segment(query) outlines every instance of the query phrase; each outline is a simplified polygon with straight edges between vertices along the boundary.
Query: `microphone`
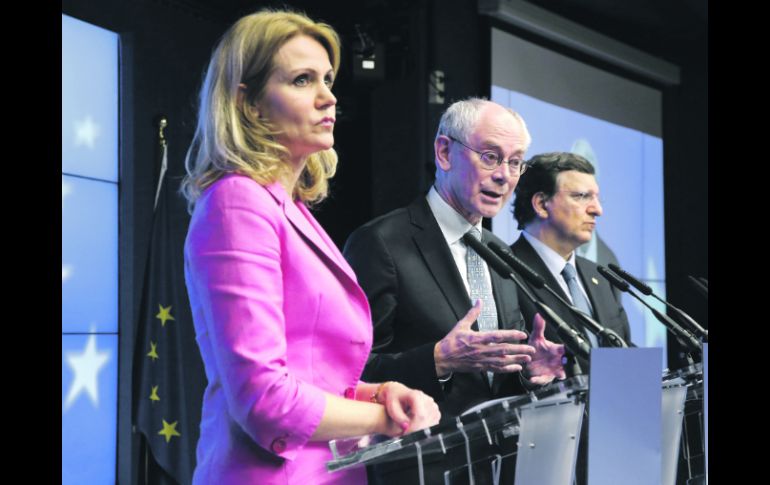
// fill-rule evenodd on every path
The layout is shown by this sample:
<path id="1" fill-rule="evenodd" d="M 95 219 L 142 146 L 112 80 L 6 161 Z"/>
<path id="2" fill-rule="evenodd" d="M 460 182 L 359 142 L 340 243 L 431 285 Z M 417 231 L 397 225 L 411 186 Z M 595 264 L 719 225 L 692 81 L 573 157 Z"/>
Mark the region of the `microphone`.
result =
<path id="1" fill-rule="evenodd" d="M 515 269 L 521 275 L 533 286 L 537 289 L 544 288 L 559 301 L 577 316 L 587 326 L 589 330 L 600 338 L 607 346 L 624 348 L 629 346 L 636 347 L 633 343 L 627 344 L 617 333 L 610 329 L 605 328 L 590 316 L 582 312 L 545 283 L 544 279 L 538 274 L 513 254 L 509 247 L 500 244 L 495 241 L 490 241 L 487 246 L 507 264 Z"/>
<path id="2" fill-rule="evenodd" d="M 704 278 L 696 278 L 688 274 L 688 279 L 698 292 L 703 295 L 708 300 L 708 281 Z"/>
<path id="3" fill-rule="evenodd" d="M 537 273 L 515 256 L 509 248 L 500 244 L 495 241 L 489 241 L 488 246 L 492 251 L 527 280 L 531 285 L 537 289 L 547 288 L 544 279 Z"/>
<path id="4" fill-rule="evenodd" d="M 678 308 L 657 296 L 648 285 L 643 283 L 613 263 L 608 264 L 610 269 L 629 283 L 645 295 L 647 296 L 651 295 L 655 298 L 663 303 L 673 311 L 674 315 L 680 323 L 690 331 L 705 341 L 708 341 L 708 332 L 686 313 Z"/>
<path id="5" fill-rule="evenodd" d="M 615 275 L 621 277 L 636 288 L 639 291 L 646 296 L 653 294 L 652 289 L 647 285 L 640 281 L 630 274 L 621 269 L 621 268 L 613 263 L 609 263 L 608 266 L 610 270 L 615 273 Z"/>
<path id="6" fill-rule="evenodd" d="M 612 285 L 624 292 L 628 293 L 641 302 L 645 306 L 651 310 L 657 319 L 669 329 L 679 341 L 683 345 L 693 351 L 701 352 L 701 348 L 700 344 L 694 336 L 680 326 L 671 318 L 654 308 L 642 299 L 634 292 L 630 290 L 629 284 L 624 281 L 614 273 L 603 266 L 599 265 L 597 269 L 601 275 L 605 277 Z"/>
<path id="7" fill-rule="evenodd" d="M 526 297 L 532 301 L 547 321 L 552 323 L 557 326 L 557 332 L 566 346 L 574 355 L 579 356 L 587 360 L 589 359 L 590 347 L 586 342 L 582 335 L 561 319 L 552 309 L 536 298 L 514 273 L 512 268 L 496 255 L 479 240 L 469 234 L 463 235 L 463 241 L 470 247 L 496 271 L 504 278 L 513 280 L 518 287 L 522 290 Z"/>

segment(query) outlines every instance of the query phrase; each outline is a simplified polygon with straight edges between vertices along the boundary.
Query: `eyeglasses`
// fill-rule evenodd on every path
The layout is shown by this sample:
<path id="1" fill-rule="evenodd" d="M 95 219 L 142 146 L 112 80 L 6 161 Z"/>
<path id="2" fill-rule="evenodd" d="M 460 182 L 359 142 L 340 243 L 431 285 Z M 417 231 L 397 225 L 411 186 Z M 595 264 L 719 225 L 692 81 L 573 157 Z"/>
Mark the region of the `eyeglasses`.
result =
<path id="1" fill-rule="evenodd" d="M 520 175 L 524 173 L 528 166 L 525 161 L 521 159 L 513 158 L 504 161 L 498 152 L 491 150 L 480 151 L 470 147 L 464 143 L 451 136 L 447 137 L 460 144 L 466 148 L 478 154 L 482 163 L 482 167 L 488 170 L 494 170 L 504 162 L 508 164 L 511 173 Z"/>
<path id="2" fill-rule="evenodd" d="M 597 204 L 601 204 L 600 195 L 591 191 L 570 191 L 564 190 L 557 192 L 562 192 L 567 194 L 571 198 L 578 203 L 582 205 L 587 205 L 595 200 Z"/>

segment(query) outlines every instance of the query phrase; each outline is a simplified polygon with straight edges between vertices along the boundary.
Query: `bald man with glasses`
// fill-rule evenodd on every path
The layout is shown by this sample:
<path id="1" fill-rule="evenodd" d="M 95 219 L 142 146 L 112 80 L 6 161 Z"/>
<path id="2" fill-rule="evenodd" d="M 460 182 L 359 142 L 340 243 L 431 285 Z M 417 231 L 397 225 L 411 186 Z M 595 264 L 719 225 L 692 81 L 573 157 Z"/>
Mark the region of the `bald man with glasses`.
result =
<path id="1" fill-rule="evenodd" d="M 487 100 L 474 98 L 453 103 L 442 116 L 434 142 L 436 181 L 427 194 L 406 207 L 381 216 L 356 230 L 349 238 L 343 250 L 371 304 L 374 333 L 372 352 L 364 371 L 364 379 L 396 380 L 431 395 L 439 406 L 443 422 L 451 421 L 469 407 L 487 400 L 526 392 L 526 388 L 546 383 L 565 376 L 561 361 L 564 348 L 544 339 L 544 320 L 531 316 L 529 336 L 526 332 L 515 284 L 491 270 L 462 239 L 467 233 L 486 242 L 506 244 L 482 227 L 482 219 L 494 217 L 506 204 L 527 166 L 523 159 L 531 140 L 523 119 L 514 111 Z M 377 466 L 370 475 L 370 483 L 419 483 L 415 460 Z M 425 483 L 444 483 L 443 470 L 461 467 L 466 460 L 462 448 L 425 459 Z M 473 451 L 475 459 L 513 451 L 491 446 Z M 512 476 L 511 460 L 503 462 L 503 477 Z M 478 476 L 476 483 L 491 483 L 491 477 Z M 490 467 L 477 467 L 482 474 Z"/>

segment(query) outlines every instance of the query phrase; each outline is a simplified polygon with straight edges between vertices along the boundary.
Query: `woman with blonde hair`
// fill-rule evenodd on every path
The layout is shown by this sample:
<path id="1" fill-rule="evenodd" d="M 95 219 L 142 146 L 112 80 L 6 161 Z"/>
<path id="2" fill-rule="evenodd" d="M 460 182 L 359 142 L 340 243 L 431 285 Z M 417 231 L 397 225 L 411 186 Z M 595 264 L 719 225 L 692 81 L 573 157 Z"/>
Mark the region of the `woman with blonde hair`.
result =
<path id="1" fill-rule="evenodd" d="M 325 464 L 331 457 L 327 440 L 378 433 L 394 436 L 436 424 L 441 415 L 431 397 L 397 383 L 363 383 L 359 379 L 372 345 L 371 316 L 367 300 L 346 260 L 306 207 L 324 199 L 337 164 L 333 135 L 336 99 L 330 90 L 340 62 L 340 40 L 332 28 L 298 13 L 266 10 L 241 18 L 226 32 L 213 53 L 201 90 L 197 129 L 186 160 L 188 174 L 181 187 L 193 213 L 185 246 L 185 273 L 198 343 L 209 381 L 204 397 L 194 483 L 275 484 L 365 483 L 364 469 L 326 473 Z"/>

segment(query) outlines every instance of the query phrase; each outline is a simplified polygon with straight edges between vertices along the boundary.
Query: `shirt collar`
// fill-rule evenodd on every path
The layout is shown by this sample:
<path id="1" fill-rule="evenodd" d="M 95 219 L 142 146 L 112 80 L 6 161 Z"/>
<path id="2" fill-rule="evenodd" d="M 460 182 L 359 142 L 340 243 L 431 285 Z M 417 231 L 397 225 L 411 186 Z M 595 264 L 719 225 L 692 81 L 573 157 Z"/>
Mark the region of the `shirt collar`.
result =
<path id="1" fill-rule="evenodd" d="M 554 276 L 559 276 L 567 263 L 571 263 L 575 268 L 575 251 L 572 251 L 568 259 L 566 260 L 554 250 L 535 237 L 534 237 L 525 230 L 521 233 L 537 253 Z"/>
<path id="2" fill-rule="evenodd" d="M 444 200 L 433 186 L 428 193 L 426 197 L 429 206 L 437 222 L 448 245 L 451 245 L 462 239 L 463 235 L 468 232 L 472 226 L 468 221 Z M 482 231 L 481 218 L 476 226 L 481 233 Z"/>

